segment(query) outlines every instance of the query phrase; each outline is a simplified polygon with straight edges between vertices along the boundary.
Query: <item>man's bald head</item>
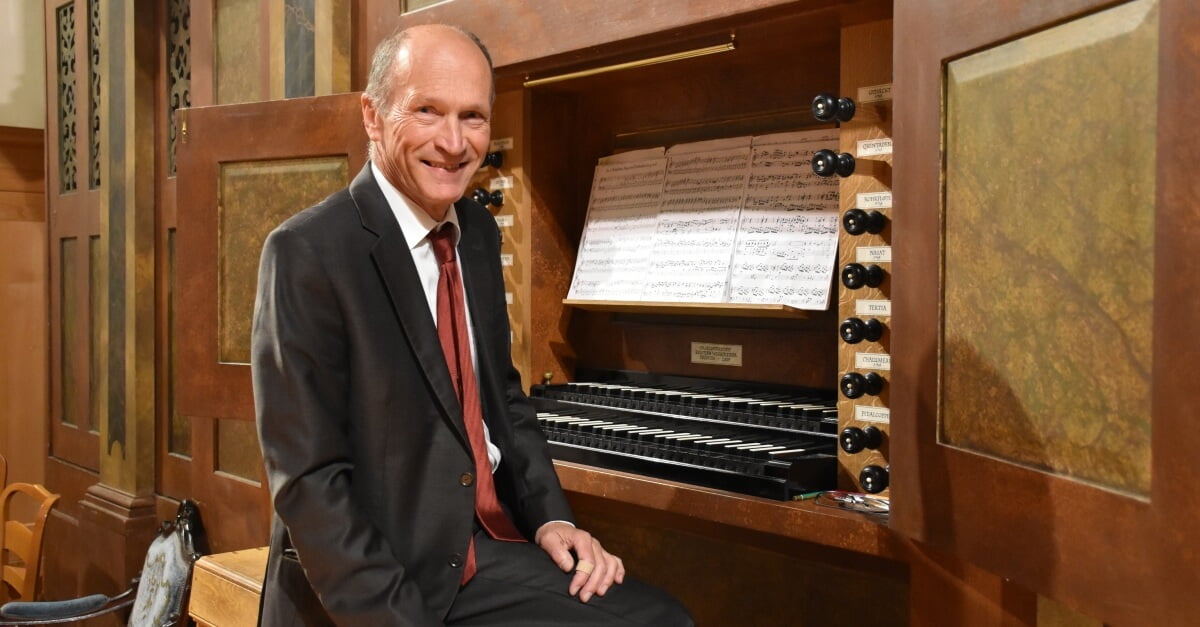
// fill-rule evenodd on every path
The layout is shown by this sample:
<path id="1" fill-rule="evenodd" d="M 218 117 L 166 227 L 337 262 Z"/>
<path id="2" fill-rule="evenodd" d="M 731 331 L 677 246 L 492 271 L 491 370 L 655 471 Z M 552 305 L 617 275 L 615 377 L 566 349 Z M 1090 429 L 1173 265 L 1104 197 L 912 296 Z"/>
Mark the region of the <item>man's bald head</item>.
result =
<path id="1" fill-rule="evenodd" d="M 395 86 L 394 81 L 396 65 L 401 56 L 401 51 L 415 44 L 426 45 L 436 45 L 439 40 L 444 41 L 445 37 L 462 37 L 473 43 L 479 49 L 490 71 L 493 67 L 490 53 L 480 39 L 472 33 L 457 26 L 441 24 L 429 24 L 409 27 L 394 33 L 378 45 L 373 58 L 365 92 L 378 109 L 384 109 L 388 107 Z M 493 77 L 491 90 L 493 101 L 495 92 Z"/>

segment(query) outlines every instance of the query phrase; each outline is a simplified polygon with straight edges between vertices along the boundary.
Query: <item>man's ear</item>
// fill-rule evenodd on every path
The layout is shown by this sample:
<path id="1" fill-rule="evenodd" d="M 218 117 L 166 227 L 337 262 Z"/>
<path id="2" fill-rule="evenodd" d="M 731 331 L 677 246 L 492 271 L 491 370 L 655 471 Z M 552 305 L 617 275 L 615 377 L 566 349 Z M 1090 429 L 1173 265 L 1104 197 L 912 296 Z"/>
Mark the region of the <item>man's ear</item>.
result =
<path id="1" fill-rule="evenodd" d="M 372 141 L 378 141 L 381 132 L 380 125 L 380 112 L 376 108 L 374 103 L 367 93 L 363 92 L 360 97 L 363 119 L 364 128 L 368 137 Z"/>

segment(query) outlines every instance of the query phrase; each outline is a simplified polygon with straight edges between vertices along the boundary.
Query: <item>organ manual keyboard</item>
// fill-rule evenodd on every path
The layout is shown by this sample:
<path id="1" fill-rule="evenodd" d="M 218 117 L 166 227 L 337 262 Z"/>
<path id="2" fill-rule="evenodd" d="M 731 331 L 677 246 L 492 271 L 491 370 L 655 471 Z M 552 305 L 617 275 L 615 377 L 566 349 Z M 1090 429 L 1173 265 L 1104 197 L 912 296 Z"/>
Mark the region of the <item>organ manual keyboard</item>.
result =
<path id="1" fill-rule="evenodd" d="M 534 385 L 530 395 L 549 443 L 554 458 L 781 500 L 803 493 L 836 488 L 837 467 L 837 414 L 835 392 L 790 386 L 617 371 L 579 369 L 576 383 Z"/>

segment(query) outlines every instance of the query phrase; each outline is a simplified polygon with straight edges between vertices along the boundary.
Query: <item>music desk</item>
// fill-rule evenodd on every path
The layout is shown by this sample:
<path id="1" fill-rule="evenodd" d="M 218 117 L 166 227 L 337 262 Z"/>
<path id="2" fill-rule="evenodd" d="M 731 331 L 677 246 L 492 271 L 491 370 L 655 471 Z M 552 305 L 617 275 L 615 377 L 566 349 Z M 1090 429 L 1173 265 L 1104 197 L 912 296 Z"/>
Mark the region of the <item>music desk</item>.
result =
<path id="1" fill-rule="evenodd" d="M 198 560 L 193 571 L 191 593 L 188 610 L 191 617 L 202 627 L 243 627 L 257 624 L 259 605 L 268 551 L 266 547 L 255 548 L 205 556 Z"/>

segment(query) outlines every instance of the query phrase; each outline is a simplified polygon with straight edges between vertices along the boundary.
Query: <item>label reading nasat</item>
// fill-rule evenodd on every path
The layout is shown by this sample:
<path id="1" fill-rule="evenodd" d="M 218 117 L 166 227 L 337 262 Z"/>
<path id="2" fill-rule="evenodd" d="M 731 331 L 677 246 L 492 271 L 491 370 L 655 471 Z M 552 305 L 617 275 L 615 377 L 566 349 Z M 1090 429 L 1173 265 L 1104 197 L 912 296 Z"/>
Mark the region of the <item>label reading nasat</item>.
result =
<path id="1" fill-rule="evenodd" d="M 506 267 L 514 265 L 514 255 L 505 253 L 506 254 L 501 254 L 501 264 Z"/>
<path id="2" fill-rule="evenodd" d="M 493 140 L 489 143 L 489 152 L 508 150 L 512 149 L 514 144 L 512 136 Z"/>
<path id="3" fill-rule="evenodd" d="M 892 262 L 891 246 L 878 246 L 876 247 L 856 247 L 856 261 L 860 263 L 869 263 Z"/>
<path id="4" fill-rule="evenodd" d="M 859 316 L 891 316 L 891 307 L 890 300 L 869 300 L 863 299 L 855 302 L 855 313 Z"/>
<path id="5" fill-rule="evenodd" d="M 513 226 L 514 222 L 514 216 L 511 214 L 505 214 L 501 215 L 496 215 L 495 220 L 498 227 L 503 228 L 508 228 Z"/>
<path id="6" fill-rule="evenodd" d="M 857 101 L 862 104 L 891 100 L 892 98 L 892 83 L 862 87 L 858 88 L 858 94 Z"/>
<path id="7" fill-rule="evenodd" d="M 856 352 L 855 364 L 857 369 L 875 370 L 884 371 L 890 371 L 890 355 L 886 353 L 874 353 Z"/>
<path id="8" fill-rule="evenodd" d="M 889 190 L 885 192 L 858 193 L 856 197 L 856 206 L 861 209 L 890 209 L 892 206 L 892 194 Z"/>
<path id="9" fill-rule="evenodd" d="M 695 364 L 705 364 L 742 367 L 742 345 L 717 344 L 713 343 L 691 342 L 691 362 Z"/>
<path id="10" fill-rule="evenodd" d="M 855 407 L 855 419 L 861 422 L 884 423 L 890 423 L 890 410 L 885 407 L 880 407 L 857 405 Z"/>
<path id="11" fill-rule="evenodd" d="M 489 190 L 498 190 L 511 189 L 513 186 L 513 176 L 502 176 L 490 179 L 489 184 Z"/>
<path id="12" fill-rule="evenodd" d="M 893 151 L 893 142 L 891 138 L 881 138 L 879 139 L 858 140 L 857 145 L 857 154 L 859 157 L 891 155 Z"/>

